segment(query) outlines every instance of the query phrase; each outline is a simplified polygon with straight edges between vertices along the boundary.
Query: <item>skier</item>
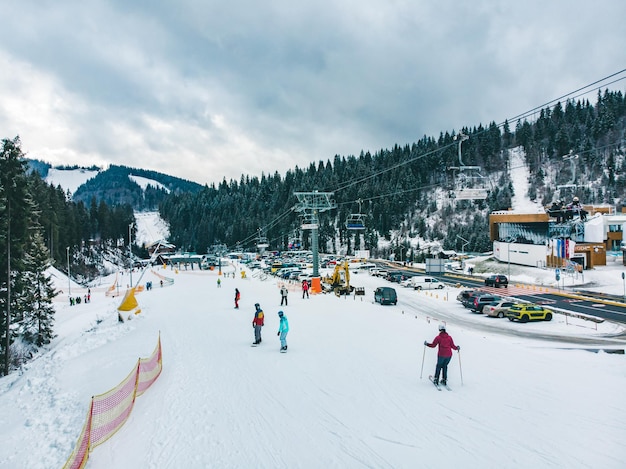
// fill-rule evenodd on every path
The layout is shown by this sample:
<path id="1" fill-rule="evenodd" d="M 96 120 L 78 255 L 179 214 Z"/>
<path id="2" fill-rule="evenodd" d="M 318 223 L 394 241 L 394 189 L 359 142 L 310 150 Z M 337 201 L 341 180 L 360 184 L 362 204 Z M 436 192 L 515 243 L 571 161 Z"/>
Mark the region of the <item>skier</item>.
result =
<path id="1" fill-rule="evenodd" d="M 240 299 L 240 293 L 238 289 L 239 288 L 235 288 L 235 299 L 234 297 L 235 305 L 235 309 L 239 309 L 239 307 L 238 303 Z"/>
<path id="2" fill-rule="evenodd" d="M 255 341 L 252 345 L 257 345 L 261 343 L 262 339 L 261 338 L 261 330 L 264 324 L 264 313 L 260 307 L 259 303 L 255 303 L 255 313 L 254 318 L 252 322 L 254 329 L 255 337 Z"/>
<path id="3" fill-rule="evenodd" d="M 289 327 L 288 320 L 283 311 L 282 310 L 277 313 L 280 319 L 279 329 L 277 334 L 280 338 L 281 346 L 280 352 L 287 352 L 287 346 L 286 337 L 289 331 Z"/>
<path id="4" fill-rule="evenodd" d="M 442 372 L 442 378 L 441 383 L 445 386 L 447 383 L 447 368 L 452 356 L 452 349 L 459 351 L 461 346 L 456 346 L 452 338 L 447 332 L 444 324 L 439 324 L 439 335 L 434 339 L 432 343 L 424 342 L 424 345 L 433 348 L 439 345 L 438 352 L 438 356 L 435 374 L 433 377 L 433 383 L 438 386 L 440 372 Z"/>
<path id="5" fill-rule="evenodd" d="M 288 293 L 288 290 L 284 284 L 283 284 L 280 290 L 281 298 L 281 306 L 282 306 L 284 302 L 285 307 L 286 306 L 288 305 L 287 297 Z"/>
<path id="6" fill-rule="evenodd" d="M 306 295 L 306 298 L 309 298 L 309 285 L 307 281 L 308 280 L 303 280 L 302 285 L 303 296 L 301 297 L 304 299 Z"/>
<path id="7" fill-rule="evenodd" d="M 221 280 L 218 276 L 217 283 L 217 287 L 220 288 L 221 288 Z"/>

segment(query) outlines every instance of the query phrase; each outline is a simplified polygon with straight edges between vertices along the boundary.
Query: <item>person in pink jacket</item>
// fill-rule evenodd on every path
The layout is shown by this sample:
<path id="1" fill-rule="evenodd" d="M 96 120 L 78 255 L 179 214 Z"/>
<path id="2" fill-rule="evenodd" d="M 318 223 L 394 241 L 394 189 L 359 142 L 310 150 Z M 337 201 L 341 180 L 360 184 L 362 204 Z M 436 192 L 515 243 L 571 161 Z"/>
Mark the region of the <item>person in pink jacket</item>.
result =
<path id="1" fill-rule="evenodd" d="M 460 346 L 456 346 L 451 336 L 446 332 L 445 325 L 441 324 L 439 326 L 439 335 L 434 339 L 432 343 L 424 342 L 424 345 L 433 348 L 438 346 L 438 356 L 435 374 L 432 381 L 437 385 L 439 384 L 439 378 L 441 372 L 442 374 L 442 378 L 441 383 L 446 386 L 447 382 L 447 368 L 452 356 L 452 350 L 460 350 Z"/>

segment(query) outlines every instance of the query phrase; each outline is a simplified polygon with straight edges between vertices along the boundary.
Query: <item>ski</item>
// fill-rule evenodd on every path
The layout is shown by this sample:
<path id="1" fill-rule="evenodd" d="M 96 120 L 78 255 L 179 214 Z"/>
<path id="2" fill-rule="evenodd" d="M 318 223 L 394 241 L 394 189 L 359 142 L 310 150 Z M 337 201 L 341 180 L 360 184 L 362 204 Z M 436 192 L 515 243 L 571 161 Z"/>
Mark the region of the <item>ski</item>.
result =
<path id="1" fill-rule="evenodd" d="M 432 375 L 430 375 L 429 378 L 430 382 L 431 381 L 438 391 L 442 391 L 441 387 L 437 384 L 435 383 Z"/>

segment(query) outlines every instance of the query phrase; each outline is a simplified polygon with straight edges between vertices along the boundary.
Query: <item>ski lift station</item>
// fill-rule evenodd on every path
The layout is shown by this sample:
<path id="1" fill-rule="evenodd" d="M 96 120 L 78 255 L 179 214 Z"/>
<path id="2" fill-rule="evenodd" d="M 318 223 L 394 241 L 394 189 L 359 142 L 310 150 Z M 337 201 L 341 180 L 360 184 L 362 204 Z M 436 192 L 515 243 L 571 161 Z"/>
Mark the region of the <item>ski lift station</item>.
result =
<path id="1" fill-rule="evenodd" d="M 607 264 L 607 253 L 622 256 L 623 263 L 626 250 L 621 249 L 626 218 L 626 209 L 619 213 L 611 206 L 583 205 L 581 210 L 567 208 L 558 213 L 548 209 L 541 213 L 522 213 L 510 211 L 502 211 L 492 212 L 489 218 L 490 238 L 493 243 L 493 257 L 502 262 L 543 268 L 548 267 L 559 268 L 574 264 L 578 265 L 577 270 L 588 269 Z"/>

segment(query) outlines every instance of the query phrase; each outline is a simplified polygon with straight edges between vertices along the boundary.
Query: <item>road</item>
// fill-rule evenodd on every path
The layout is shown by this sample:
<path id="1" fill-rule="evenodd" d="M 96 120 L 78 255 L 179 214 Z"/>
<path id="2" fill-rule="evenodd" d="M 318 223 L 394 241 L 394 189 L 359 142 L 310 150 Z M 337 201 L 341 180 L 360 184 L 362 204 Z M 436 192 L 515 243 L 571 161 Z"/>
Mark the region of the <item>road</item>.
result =
<path id="1" fill-rule="evenodd" d="M 478 288 L 487 292 L 518 299 L 522 301 L 542 304 L 561 313 L 577 317 L 589 317 L 590 328 L 594 323 L 593 318 L 615 322 L 626 326 L 626 305 L 616 301 L 609 301 L 603 298 L 594 298 L 590 296 L 576 295 L 572 292 L 559 291 L 543 287 L 517 284 L 504 288 L 485 287 L 483 279 L 445 273 L 441 275 L 430 275 L 447 284 L 463 286 L 469 288 Z M 460 315 L 455 311 L 434 310 L 425 312 L 441 320 L 452 320 L 472 328 L 500 334 L 528 338 L 529 331 L 516 328 L 503 328 L 499 319 L 475 314 Z M 623 352 L 626 345 L 626 328 L 623 332 L 592 337 L 576 337 L 538 332 L 531 332 L 535 338 L 550 341 L 588 346 L 592 350 L 603 349 Z M 407 270 L 424 274 L 414 269 L 401 268 L 396 265 L 384 265 L 385 270 Z M 403 306 L 424 311 L 425 305 L 408 302 Z M 485 321 L 477 321 L 478 316 Z M 390 283 L 391 286 L 397 287 L 397 284 Z"/>

